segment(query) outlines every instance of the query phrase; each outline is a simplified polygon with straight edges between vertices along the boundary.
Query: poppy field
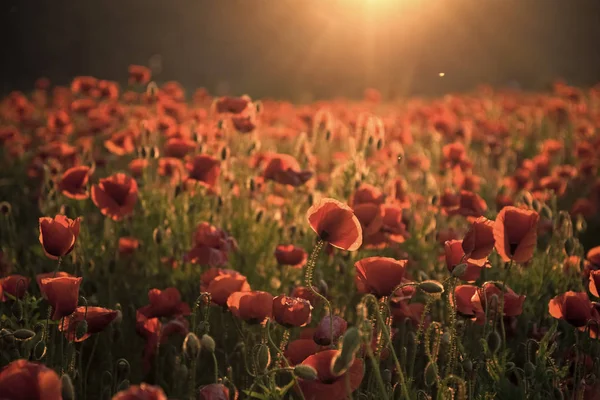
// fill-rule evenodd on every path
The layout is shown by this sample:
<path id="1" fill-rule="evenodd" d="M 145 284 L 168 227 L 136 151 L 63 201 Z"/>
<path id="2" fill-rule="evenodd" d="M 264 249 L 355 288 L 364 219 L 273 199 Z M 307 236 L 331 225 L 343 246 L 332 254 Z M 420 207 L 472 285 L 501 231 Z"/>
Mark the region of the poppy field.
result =
<path id="1" fill-rule="evenodd" d="M 226 400 L 231 399 L 600 399 L 600 216 L 600 134 L 600 88 L 575 88 L 559 82 L 547 93 L 533 93 L 481 87 L 470 93 L 435 98 L 386 101 L 372 88 L 359 100 L 339 99 L 303 104 L 247 97 L 215 97 L 203 89 L 186 92 L 177 82 L 153 83 L 149 68 L 131 65 L 127 85 L 87 76 L 75 77 L 68 88 L 39 78 L 32 92 L 12 92 L 0 101 L 0 399 Z"/>

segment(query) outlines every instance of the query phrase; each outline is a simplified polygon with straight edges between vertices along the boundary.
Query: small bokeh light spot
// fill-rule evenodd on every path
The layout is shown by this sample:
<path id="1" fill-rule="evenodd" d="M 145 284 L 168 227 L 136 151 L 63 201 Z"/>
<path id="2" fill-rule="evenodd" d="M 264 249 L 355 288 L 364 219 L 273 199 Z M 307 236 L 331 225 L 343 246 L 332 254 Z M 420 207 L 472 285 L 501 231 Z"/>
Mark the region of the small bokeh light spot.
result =
<path id="1" fill-rule="evenodd" d="M 445 73 L 444 72 L 440 72 L 438 75 L 440 76 L 438 77 L 444 77 L 445 75 Z"/>

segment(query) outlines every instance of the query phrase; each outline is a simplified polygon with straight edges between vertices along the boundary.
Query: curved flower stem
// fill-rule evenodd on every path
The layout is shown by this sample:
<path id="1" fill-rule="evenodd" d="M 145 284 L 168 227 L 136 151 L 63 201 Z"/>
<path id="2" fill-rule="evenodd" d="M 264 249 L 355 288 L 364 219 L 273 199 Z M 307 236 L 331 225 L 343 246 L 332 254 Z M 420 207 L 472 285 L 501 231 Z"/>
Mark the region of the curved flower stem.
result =
<path id="1" fill-rule="evenodd" d="M 214 379 L 215 383 L 218 383 L 219 377 L 218 363 L 217 360 L 216 356 L 214 352 L 212 352 L 213 365 L 214 371 Z"/>
<path id="2" fill-rule="evenodd" d="M 267 319 L 266 327 L 265 331 L 266 331 L 268 341 L 270 345 L 274 347 L 279 356 L 283 360 L 286 367 L 284 368 L 279 368 L 279 370 L 284 370 L 288 371 L 293 370 L 283 352 L 274 342 L 270 334 L 271 320 Z M 303 400 L 306 400 L 303 393 L 296 376 L 293 372 L 292 377 L 299 391 L 300 395 Z"/>
<path id="3" fill-rule="evenodd" d="M 388 399 L 387 392 L 381 374 L 379 364 L 373 353 L 368 342 L 365 346 L 367 350 L 367 354 L 372 364 L 373 369 L 375 373 L 376 380 L 379 388 L 382 393 L 382 399 Z"/>
<path id="4" fill-rule="evenodd" d="M 312 280 L 317 258 L 325 243 L 321 238 L 314 247 L 307 264 L 305 279 L 305 284 L 310 291 L 316 296 L 320 298 L 325 304 L 329 311 L 330 319 L 330 345 L 333 345 L 334 341 L 333 334 L 333 309 L 330 303 L 327 298 L 314 289 Z"/>

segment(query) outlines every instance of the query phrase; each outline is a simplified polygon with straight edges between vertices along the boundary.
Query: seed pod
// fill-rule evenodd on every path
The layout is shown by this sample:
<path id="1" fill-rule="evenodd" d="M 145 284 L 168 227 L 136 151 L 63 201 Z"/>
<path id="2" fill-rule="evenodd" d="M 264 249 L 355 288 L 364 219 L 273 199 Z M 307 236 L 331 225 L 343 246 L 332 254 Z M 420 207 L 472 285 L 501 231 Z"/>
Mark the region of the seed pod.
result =
<path id="1" fill-rule="evenodd" d="M 317 379 L 317 372 L 313 367 L 308 365 L 299 364 L 294 367 L 294 374 L 300 378 L 303 379 L 307 380 L 312 381 Z"/>
<path id="2" fill-rule="evenodd" d="M 61 378 L 62 392 L 61 390 L 63 400 L 74 400 L 75 398 L 75 390 L 71 379 L 69 375 L 65 374 L 63 374 Z"/>
<path id="3" fill-rule="evenodd" d="M 452 276 L 458 278 L 460 278 L 465 272 L 467 268 L 467 264 L 466 263 L 463 263 L 456 265 L 452 271 Z"/>
<path id="4" fill-rule="evenodd" d="M 200 354 L 201 348 L 201 343 L 197 336 L 193 332 L 189 332 L 185 338 L 183 344 L 183 352 L 189 360 L 193 360 L 197 359 L 198 355 Z"/>
<path id="5" fill-rule="evenodd" d="M 80 339 L 86 335 L 88 330 L 88 324 L 86 320 L 82 320 L 77 324 L 75 334 L 77 339 Z"/>
<path id="6" fill-rule="evenodd" d="M 35 335 L 35 332 L 32 331 L 27 329 L 19 329 L 13 332 L 13 334 L 14 338 L 20 341 L 28 341 L 32 339 Z"/>
<path id="7" fill-rule="evenodd" d="M 429 294 L 440 294 L 444 292 L 444 288 L 442 284 L 440 282 L 433 280 L 428 280 L 422 282 L 418 285 L 419 289 Z"/>
<path id="8" fill-rule="evenodd" d="M 430 387 L 432 386 L 436 383 L 438 375 L 437 365 L 434 363 L 430 361 L 425 368 L 424 381 L 426 386 Z"/>
<path id="9" fill-rule="evenodd" d="M 3 215 L 10 215 L 12 211 L 12 207 L 10 203 L 5 201 L 1 202 L 0 203 L 0 213 Z"/>
<path id="10" fill-rule="evenodd" d="M 574 253 L 576 245 L 576 242 L 574 238 L 572 237 L 568 237 L 565 242 L 564 245 L 565 250 L 567 254 L 567 255 L 572 256 Z"/>
<path id="11" fill-rule="evenodd" d="M 216 344 L 213 338 L 207 334 L 204 334 L 201 339 L 201 347 L 212 353 L 215 351 L 216 345 Z"/>
<path id="12" fill-rule="evenodd" d="M 496 330 L 493 330 L 493 331 L 489 333 L 486 339 L 487 344 L 489 349 L 493 354 L 497 352 L 499 350 L 502 343 L 502 339 L 499 334 Z"/>
<path id="13" fill-rule="evenodd" d="M 260 344 L 255 347 L 256 354 L 255 359 L 258 370 L 262 373 L 266 373 L 271 363 L 271 355 L 268 346 L 264 344 Z"/>

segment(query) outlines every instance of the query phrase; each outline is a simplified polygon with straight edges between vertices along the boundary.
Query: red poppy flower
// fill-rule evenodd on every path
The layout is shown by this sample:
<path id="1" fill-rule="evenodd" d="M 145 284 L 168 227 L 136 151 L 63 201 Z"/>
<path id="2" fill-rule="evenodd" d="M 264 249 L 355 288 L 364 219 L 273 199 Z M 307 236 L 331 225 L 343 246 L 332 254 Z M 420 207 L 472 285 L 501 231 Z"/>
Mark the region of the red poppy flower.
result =
<path id="1" fill-rule="evenodd" d="M 41 280 L 41 285 L 40 289 L 43 296 L 53 308 L 52 320 L 58 320 L 73 313 L 77 307 L 79 296 L 79 290 L 82 278 L 70 277 L 57 277 L 55 278 L 45 278 Z"/>
<path id="2" fill-rule="evenodd" d="M 463 316 L 469 318 L 474 318 L 476 315 L 476 309 L 473 304 L 472 301 L 473 296 L 477 293 L 478 287 L 471 285 L 460 285 L 455 288 L 454 296 L 456 300 L 455 307 L 456 311 Z"/>
<path id="3" fill-rule="evenodd" d="M 588 251 L 584 265 L 584 269 L 587 271 L 598 270 L 600 269 L 600 246 L 596 246 Z"/>
<path id="4" fill-rule="evenodd" d="M 539 219 L 539 214 L 532 210 L 527 210 L 511 206 L 502 209 L 496 218 L 493 231 L 495 242 L 495 248 L 505 262 L 512 261 L 520 263 L 525 263 L 531 259 L 537 243 L 537 227 Z"/>
<path id="5" fill-rule="evenodd" d="M 149 167 L 150 163 L 148 159 L 142 158 L 136 158 L 138 159 L 133 159 L 128 165 L 128 167 L 129 171 L 134 178 L 139 178 L 143 176 L 144 172 L 145 169 Z"/>
<path id="6" fill-rule="evenodd" d="M 137 238 L 133 237 L 120 237 L 118 243 L 118 250 L 119 254 L 123 255 L 127 255 L 132 254 L 137 250 L 139 246 L 139 242 Z"/>
<path id="7" fill-rule="evenodd" d="M 71 199 L 80 200 L 87 199 L 89 195 L 87 188 L 89 178 L 91 171 L 90 167 L 84 166 L 77 166 L 69 169 L 64 172 L 60 181 L 58 184 L 58 189 L 62 194 Z"/>
<path id="8" fill-rule="evenodd" d="M 307 213 L 307 218 L 312 228 L 322 240 L 326 241 L 333 246 L 344 250 L 353 251 L 357 250 L 362 244 L 362 231 L 360 223 L 350 207 L 336 200 L 329 198 L 324 198 L 317 203 L 310 207 Z"/>
<path id="9" fill-rule="evenodd" d="M 107 140 L 104 143 L 105 148 L 111 153 L 118 156 L 121 156 L 133 153 L 135 150 L 135 145 L 131 131 L 125 130 L 124 131 L 116 132 Z"/>
<path id="10" fill-rule="evenodd" d="M 39 290 L 40 288 L 40 293 L 42 290 L 42 280 L 46 278 L 56 278 L 67 277 L 71 277 L 75 278 L 74 276 L 70 274 L 63 271 L 55 271 L 57 272 L 52 272 L 37 274 L 36 276 L 36 280 Z"/>
<path id="11" fill-rule="evenodd" d="M 227 233 L 220 229 L 213 226 L 206 222 L 202 222 L 197 227 L 193 239 L 194 247 L 185 255 L 185 259 L 190 262 L 196 264 L 207 265 L 213 267 L 221 266 L 226 264 L 228 260 L 228 253 L 233 250 L 237 249 L 237 244 L 234 238 L 230 237 Z"/>
<path id="12" fill-rule="evenodd" d="M 379 231 L 383 225 L 383 219 L 384 211 L 382 206 L 372 203 L 363 203 L 354 207 L 354 213 L 359 221 L 365 238 L 379 232 Z"/>
<path id="13" fill-rule="evenodd" d="M 310 323 L 311 317 L 312 306 L 307 300 L 280 295 L 273 299 L 273 316 L 276 322 L 286 327 L 301 327 Z"/>
<path id="14" fill-rule="evenodd" d="M 151 70 L 146 67 L 138 65 L 130 65 L 128 69 L 129 75 L 129 85 L 137 84 L 142 85 L 146 84 L 150 81 L 151 75 Z"/>
<path id="15" fill-rule="evenodd" d="M 79 218 L 72 220 L 63 215 L 56 215 L 54 219 L 47 217 L 39 218 L 39 240 L 47 257 L 53 259 L 57 259 L 70 253 L 74 247 L 79 234 L 80 220 Z"/>
<path id="16" fill-rule="evenodd" d="M 328 315 L 321 319 L 313 336 L 313 340 L 318 344 L 323 346 L 327 346 L 331 344 L 331 334 L 330 330 L 331 326 L 330 320 L 332 318 Z M 333 340 L 336 340 L 340 337 L 346 332 L 348 325 L 346 321 L 342 317 L 334 316 L 333 319 Z"/>
<path id="17" fill-rule="evenodd" d="M 468 256 L 468 262 L 482 267 L 486 262 L 488 257 L 493 249 L 495 244 L 494 233 L 494 222 L 484 217 L 478 217 L 471 225 L 462 242 L 462 249 Z"/>
<path id="18" fill-rule="evenodd" d="M 471 300 L 476 314 L 484 315 L 488 305 L 490 304 L 492 296 L 496 295 L 499 298 L 504 298 L 504 308 L 503 313 L 504 317 L 519 316 L 522 312 L 522 307 L 526 296 L 517 294 L 506 285 L 506 292 L 503 293 L 494 283 L 487 283 L 483 288 L 479 288 L 473 296 Z"/>
<path id="19" fill-rule="evenodd" d="M 158 174 L 161 176 L 169 177 L 172 183 L 178 183 L 184 180 L 185 176 L 185 167 L 182 161 L 176 158 L 166 157 L 164 158 L 160 158 L 158 164 Z"/>
<path id="20" fill-rule="evenodd" d="M 380 231 L 384 232 L 389 240 L 396 243 L 403 243 L 408 235 L 405 221 L 405 216 L 402 208 L 397 205 L 386 205 L 383 209 L 384 212 L 382 221 L 383 225 Z"/>
<path id="21" fill-rule="evenodd" d="M 422 303 L 409 303 L 405 300 L 401 301 L 395 301 L 391 302 L 391 312 L 395 321 L 398 323 L 402 323 L 408 318 L 414 326 L 417 327 L 421 322 L 423 313 L 425 309 L 425 305 Z M 425 320 L 425 327 L 427 327 L 430 321 Z"/>
<path id="22" fill-rule="evenodd" d="M 230 393 L 229 388 L 222 384 L 217 383 L 213 383 L 202 387 L 199 391 L 198 400 L 230 400 Z M 233 398 L 237 399 L 237 395 Z"/>
<path id="23" fill-rule="evenodd" d="M 246 96 L 240 97 L 230 97 L 226 96 L 218 99 L 215 103 L 216 111 L 219 113 L 226 113 L 239 114 L 243 112 L 247 108 L 250 103 L 250 99 Z"/>
<path id="24" fill-rule="evenodd" d="M 465 217 L 480 217 L 487 209 L 487 205 L 484 199 L 477 194 L 473 192 L 462 190 L 460 193 L 458 205 L 454 207 L 447 209 L 448 215 L 461 215 Z"/>
<path id="25" fill-rule="evenodd" d="M 158 386 L 154 386 L 144 383 L 140 385 L 133 385 L 124 390 L 119 392 L 112 397 L 112 400 L 167 400 L 167 397 L 162 388 Z"/>
<path id="26" fill-rule="evenodd" d="M 317 303 L 320 299 L 308 288 L 304 286 L 296 286 L 293 290 L 291 294 L 291 297 L 297 298 L 301 298 L 308 301 L 311 305 L 316 305 Z M 313 285 L 313 289 L 319 292 L 318 288 L 314 286 Z"/>
<path id="27" fill-rule="evenodd" d="M 301 170 L 299 163 L 295 158 L 287 154 L 275 154 L 271 155 L 261 176 L 266 180 L 272 180 L 283 185 L 299 186 L 307 182 L 312 176 L 312 172 Z"/>
<path id="28" fill-rule="evenodd" d="M 212 302 L 221 306 L 225 306 L 230 295 L 235 292 L 249 292 L 251 289 L 246 277 L 236 271 L 216 268 L 212 268 L 202 274 L 200 292 L 207 292 L 211 294 Z"/>
<path id="29" fill-rule="evenodd" d="M 317 379 L 313 381 L 300 379 L 300 386 L 303 394 L 306 399 L 319 400 L 341 400 L 346 398 L 360 386 L 364 375 L 364 367 L 361 359 L 356 358 L 345 373 L 339 376 L 335 376 L 331 371 L 331 365 L 340 352 L 337 350 L 326 350 L 307 357 L 301 364 L 313 367 L 317 372 Z M 348 392 L 348 385 L 350 390 Z"/>
<path id="30" fill-rule="evenodd" d="M 162 317 L 174 317 L 182 315 L 186 316 L 190 314 L 190 309 L 187 303 L 183 302 L 179 291 L 177 288 L 171 287 L 162 291 L 158 289 L 149 289 L 148 296 L 150 304 L 141 308 L 139 311 L 149 318 Z"/>
<path id="31" fill-rule="evenodd" d="M 362 183 L 359 187 L 354 193 L 350 203 L 354 208 L 360 204 L 369 203 L 379 205 L 383 204 L 385 200 L 384 196 L 380 189 L 368 184 Z"/>
<path id="32" fill-rule="evenodd" d="M 471 282 L 476 281 L 480 276 L 482 267 L 467 260 L 467 257 L 463 250 L 463 241 L 457 240 L 446 241 L 444 247 L 445 253 L 446 265 L 449 271 L 452 272 L 456 266 L 463 263 L 468 265 L 465 271 L 459 278 L 464 281 Z"/>
<path id="33" fill-rule="evenodd" d="M 267 292 L 259 291 L 247 291 L 243 292 L 235 292 L 230 295 L 227 300 L 227 306 L 233 315 L 249 323 L 257 324 L 263 322 L 272 315 L 273 301 L 273 296 Z"/>
<path id="34" fill-rule="evenodd" d="M 66 338 L 70 341 L 81 342 L 87 339 L 93 334 L 101 332 L 113 322 L 119 315 L 119 311 L 99 307 L 83 306 L 79 306 L 69 317 L 65 319 L 63 324 L 58 324 L 59 331 L 64 332 Z M 76 337 L 77 325 L 85 319 L 87 323 L 87 331 L 82 337 L 78 338 Z"/>
<path id="35" fill-rule="evenodd" d="M 197 144 L 196 142 L 190 139 L 180 138 L 171 138 L 165 143 L 164 152 L 165 156 L 180 159 L 191 153 L 196 150 Z"/>
<path id="36" fill-rule="evenodd" d="M 62 386 L 60 378 L 56 372 L 42 364 L 30 362 L 24 359 L 20 359 L 10 363 L 0 371 L 0 395 L 2 399 L 11 400 L 55 400 L 62 399 Z"/>
<path id="37" fill-rule="evenodd" d="M 585 292 L 576 292 L 570 291 L 559 295 L 550 300 L 548 307 L 550 315 L 557 319 L 563 319 L 573 326 L 581 330 L 585 330 L 586 325 L 590 319 L 598 319 L 598 315 L 592 303 Z"/>
<path id="38" fill-rule="evenodd" d="M 372 293 L 377 297 L 390 296 L 394 288 L 402 283 L 404 276 L 407 260 L 398 260 L 386 257 L 370 257 L 359 260 L 355 264 L 356 275 L 355 280 L 357 290 L 361 293 Z"/>
<path id="39" fill-rule="evenodd" d="M 7 294 L 19 299 L 23 298 L 26 292 L 30 282 L 30 279 L 24 276 L 14 274 L 0 279 L 0 301 L 4 302 L 8 300 Z"/>
<path id="40" fill-rule="evenodd" d="M 249 133 L 253 131 L 256 127 L 256 120 L 251 115 L 246 117 L 232 117 L 231 120 L 233 126 L 237 132 L 242 133 Z"/>
<path id="41" fill-rule="evenodd" d="M 138 198 L 138 187 L 136 181 L 132 178 L 122 173 L 118 173 L 109 177 L 101 179 L 98 185 L 92 185 L 91 195 L 93 203 L 100 209 L 102 214 L 109 217 L 115 221 L 119 221 L 132 213 Z"/>
<path id="42" fill-rule="evenodd" d="M 198 155 L 185 165 L 188 172 L 188 180 L 192 183 L 199 183 L 211 188 L 217 185 L 220 172 L 220 161 L 208 155 Z"/>
<path id="43" fill-rule="evenodd" d="M 284 355 L 289 361 L 291 365 L 299 364 L 303 361 L 309 356 L 314 354 L 318 352 L 320 347 L 312 338 L 310 339 L 298 339 L 290 342 L 285 350 Z"/>
<path id="44" fill-rule="evenodd" d="M 295 246 L 290 244 L 290 245 L 278 245 L 275 251 L 275 256 L 277 261 L 279 265 L 283 265 L 290 266 L 294 268 L 302 268 L 306 263 L 308 255 L 304 249 Z"/>

